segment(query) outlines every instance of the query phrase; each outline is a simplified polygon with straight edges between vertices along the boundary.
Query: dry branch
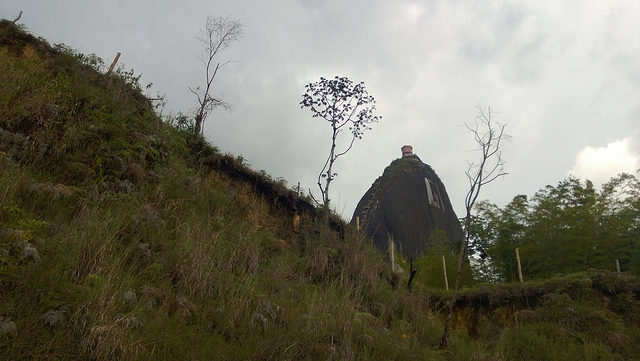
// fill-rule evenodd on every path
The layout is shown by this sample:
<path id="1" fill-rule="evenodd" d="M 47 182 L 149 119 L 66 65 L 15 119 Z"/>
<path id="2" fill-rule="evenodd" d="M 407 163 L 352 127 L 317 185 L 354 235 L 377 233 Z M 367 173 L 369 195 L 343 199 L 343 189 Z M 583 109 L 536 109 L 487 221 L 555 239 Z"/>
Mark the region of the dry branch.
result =
<path id="1" fill-rule="evenodd" d="M 478 106 L 475 120 L 472 124 L 464 122 L 467 129 L 472 132 L 480 154 L 479 164 L 470 163 L 466 172 L 469 182 L 469 190 L 465 198 L 465 205 L 466 215 L 464 219 L 464 230 L 461 248 L 458 260 L 453 296 L 447 303 L 447 313 L 444 332 L 440 344 L 441 349 L 447 348 L 451 327 L 452 314 L 460 285 L 464 260 L 467 256 L 469 235 L 471 222 L 471 212 L 483 186 L 507 174 L 504 170 L 504 162 L 502 155 L 503 141 L 511 137 L 503 132 L 506 125 L 498 123 L 493 123 L 491 108 L 485 108 Z"/>

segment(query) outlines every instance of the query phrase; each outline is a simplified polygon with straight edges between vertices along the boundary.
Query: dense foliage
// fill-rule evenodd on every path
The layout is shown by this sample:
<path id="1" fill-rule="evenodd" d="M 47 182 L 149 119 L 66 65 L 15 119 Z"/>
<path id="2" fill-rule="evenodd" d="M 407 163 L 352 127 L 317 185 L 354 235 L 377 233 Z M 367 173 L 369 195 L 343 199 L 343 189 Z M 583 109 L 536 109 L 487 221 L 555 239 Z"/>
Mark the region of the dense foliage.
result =
<path id="1" fill-rule="evenodd" d="M 477 277 L 487 281 L 513 281 L 518 279 L 514 249 L 518 246 L 522 262 L 522 271 L 526 279 L 538 279 L 560 274 L 596 269 L 616 271 L 616 259 L 622 272 L 640 273 L 640 181 L 633 175 L 623 173 L 613 178 L 598 191 L 589 180 L 583 182 L 572 176 L 553 186 L 549 185 L 537 192 L 532 198 L 522 195 L 517 196 L 503 208 L 487 202 L 478 203 L 477 214 L 473 221 L 472 244 L 477 257 Z"/>

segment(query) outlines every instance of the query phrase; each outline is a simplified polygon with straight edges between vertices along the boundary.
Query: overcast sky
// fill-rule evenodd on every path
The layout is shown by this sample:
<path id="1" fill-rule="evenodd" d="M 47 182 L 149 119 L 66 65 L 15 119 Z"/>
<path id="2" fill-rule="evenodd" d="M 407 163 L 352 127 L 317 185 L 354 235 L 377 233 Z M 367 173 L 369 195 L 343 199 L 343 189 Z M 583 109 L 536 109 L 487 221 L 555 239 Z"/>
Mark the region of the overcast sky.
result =
<path id="1" fill-rule="evenodd" d="M 0 16 L 12 20 L 24 9 L 20 22 L 31 32 L 53 43 L 64 43 L 83 53 L 94 53 L 110 63 L 117 51 L 122 53 L 120 63 L 142 74 L 142 84 L 153 83 L 152 92 L 166 94 L 168 105 L 165 112 L 192 112 L 196 102 L 186 87 L 204 83 L 204 67 L 200 59 L 202 49 L 196 38 L 209 16 L 226 16 L 244 24 L 244 37 L 222 53 L 221 60 L 233 60 L 216 78 L 214 94 L 233 104 L 233 112 L 215 111 L 205 123 L 205 136 L 223 151 L 245 157 L 252 167 L 316 192 L 316 178 L 329 150 L 330 126 L 299 106 L 305 84 L 337 75 L 364 82 L 383 119 L 336 164 L 339 176 L 332 185 L 332 202 L 337 211 L 349 220 L 359 199 L 390 162 L 400 156 L 400 146 L 409 143 L 424 162 L 431 165 L 443 181 L 459 217 L 467 190 L 466 161 L 475 158 L 473 139 L 463 125 L 474 118 L 477 105 L 492 107 L 494 120 L 507 123 L 507 132 L 512 136 L 503 153 L 509 175 L 485 188 L 480 196 L 502 205 L 518 194 L 530 194 L 571 174 L 600 184 L 621 171 L 635 173 L 640 164 L 640 0 L 509 1 L 295 0 L 260 1 L 256 0 L 185 0 L 181 1 L 1 0 Z"/>

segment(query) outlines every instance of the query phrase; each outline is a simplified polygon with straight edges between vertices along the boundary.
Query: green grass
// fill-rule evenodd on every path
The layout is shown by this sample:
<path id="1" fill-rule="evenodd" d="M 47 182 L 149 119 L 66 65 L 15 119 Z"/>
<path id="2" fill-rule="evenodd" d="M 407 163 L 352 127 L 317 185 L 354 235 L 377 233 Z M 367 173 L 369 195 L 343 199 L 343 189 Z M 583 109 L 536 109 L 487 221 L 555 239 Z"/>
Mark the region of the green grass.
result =
<path id="1" fill-rule="evenodd" d="M 450 294 L 429 286 L 430 277 L 410 294 L 406 289 L 407 275 L 395 275 L 368 241 L 344 224 L 343 236 L 311 210 L 298 210 L 303 219 L 298 230 L 293 230 L 293 205 L 304 206 L 306 201 L 292 198 L 285 185 L 246 167 L 240 160 L 221 154 L 201 138 L 190 134 L 184 122 L 158 119 L 131 71 L 105 77 L 98 58 L 76 54 L 64 46 L 52 47 L 6 22 L 0 23 L 0 296 L 0 322 L 14 321 L 17 332 L 0 335 L 0 354 L 4 359 L 191 360 L 401 360 L 634 359 L 639 353 L 640 279 L 596 272 L 523 285 L 478 286 L 463 291 L 456 310 L 451 346 L 446 350 L 437 350 L 443 328 L 442 300 Z M 62 314 L 62 321 L 49 325 L 43 317 L 49 310 Z M 28 245 L 37 249 L 39 261 L 24 255 Z"/>

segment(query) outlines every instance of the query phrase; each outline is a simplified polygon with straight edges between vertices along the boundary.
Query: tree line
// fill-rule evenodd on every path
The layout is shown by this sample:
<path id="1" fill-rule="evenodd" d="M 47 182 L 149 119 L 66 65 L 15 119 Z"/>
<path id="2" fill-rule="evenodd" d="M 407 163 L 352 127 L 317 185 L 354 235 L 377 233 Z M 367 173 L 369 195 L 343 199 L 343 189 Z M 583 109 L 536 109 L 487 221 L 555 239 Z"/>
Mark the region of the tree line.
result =
<path id="1" fill-rule="evenodd" d="M 542 279 L 556 275 L 595 269 L 616 270 L 616 259 L 622 272 L 640 273 L 640 180 L 632 174 L 621 173 L 602 186 L 598 191 L 590 180 L 583 181 L 573 176 L 568 177 L 554 186 L 548 185 L 530 197 L 519 195 L 502 208 L 488 201 L 477 202 L 469 233 L 470 252 L 474 265 L 474 275 L 476 280 L 488 282 L 509 282 L 518 280 L 515 247 L 519 249 L 525 279 Z"/>

